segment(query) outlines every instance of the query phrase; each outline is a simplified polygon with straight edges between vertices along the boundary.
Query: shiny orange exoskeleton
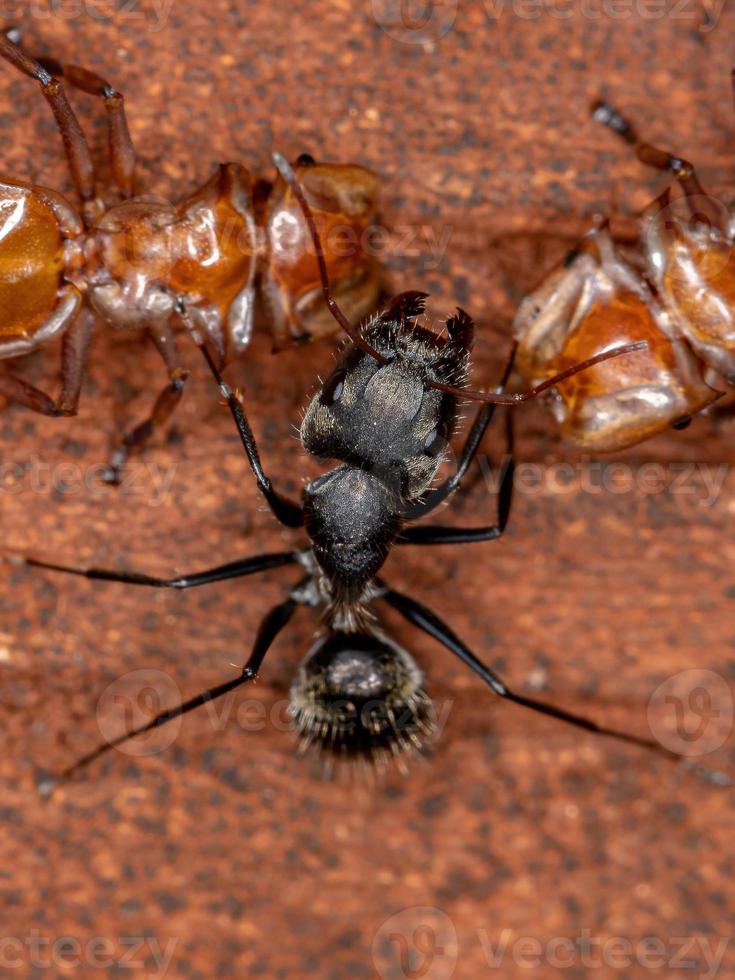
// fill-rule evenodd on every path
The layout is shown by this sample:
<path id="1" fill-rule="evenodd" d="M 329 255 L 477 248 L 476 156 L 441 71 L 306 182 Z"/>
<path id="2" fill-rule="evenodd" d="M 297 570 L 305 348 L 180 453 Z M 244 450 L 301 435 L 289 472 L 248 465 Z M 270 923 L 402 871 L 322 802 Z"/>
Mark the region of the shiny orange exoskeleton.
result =
<path id="1" fill-rule="evenodd" d="M 270 320 L 275 349 L 335 330 L 322 296 L 318 266 L 302 213 L 281 177 L 273 185 L 255 180 L 243 166 L 223 163 L 208 182 L 183 202 L 173 204 L 135 194 L 135 157 L 126 122 L 123 96 L 100 77 L 84 69 L 31 58 L 18 46 L 14 32 L 0 38 L 0 56 L 39 82 L 60 130 L 73 181 L 81 202 L 80 210 L 56 192 L 15 180 L 0 180 L 0 361 L 31 352 L 55 338 L 63 337 L 61 394 L 56 399 L 7 372 L 0 374 L 0 395 L 44 414 L 58 416 L 76 415 L 94 313 L 114 329 L 141 332 L 150 337 L 164 359 L 169 378 L 149 417 L 124 437 L 109 466 L 109 479 L 118 479 L 128 451 L 141 444 L 170 417 L 180 399 L 187 376 L 178 352 L 173 327 L 178 319 L 208 336 L 223 363 L 248 347 L 252 334 L 257 301 L 261 299 Z M 320 224 L 329 268 L 340 302 L 354 323 L 372 310 L 380 294 L 379 270 L 366 245 L 366 235 L 376 219 L 378 183 L 374 173 L 355 165 L 320 164 L 304 155 L 296 162 L 297 175 Z M 110 164 L 119 202 L 110 206 L 97 193 L 94 169 L 86 140 L 59 79 L 103 99 L 107 115 Z"/>
<path id="2" fill-rule="evenodd" d="M 575 362 L 622 343 L 647 341 L 648 349 L 597 366 L 557 386 L 550 404 L 565 438 L 589 451 L 609 452 L 638 443 L 671 425 L 679 424 L 720 396 L 704 380 L 702 366 L 685 341 L 678 337 L 668 314 L 645 279 L 630 266 L 618 252 L 605 225 L 591 233 L 519 308 L 513 326 L 519 344 L 515 363 L 523 377 L 543 382 Z"/>
<path id="3" fill-rule="evenodd" d="M 681 426 L 723 394 L 709 384 L 714 374 L 735 385 L 735 223 L 725 208 L 705 194 L 691 164 L 641 141 L 632 126 L 608 103 L 595 104 L 592 115 L 632 145 L 640 161 L 675 175 L 682 193 L 676 201 L 669 186 L 644 213 L 635 259 L 641 273 L 622 258 L 604 225 L 593 232 L 520 306 L 513 325 L 519 347 L 517 364 L 526 379 L 535 383 L 555 374 L 569 361 L 632 339 L 647 339 L 649 349 L 616 362 L 607 362 L 557 387 L 552 407 L 565 437 L 586 450 L 605 452 L 633 446 L 670 426 Z"/>

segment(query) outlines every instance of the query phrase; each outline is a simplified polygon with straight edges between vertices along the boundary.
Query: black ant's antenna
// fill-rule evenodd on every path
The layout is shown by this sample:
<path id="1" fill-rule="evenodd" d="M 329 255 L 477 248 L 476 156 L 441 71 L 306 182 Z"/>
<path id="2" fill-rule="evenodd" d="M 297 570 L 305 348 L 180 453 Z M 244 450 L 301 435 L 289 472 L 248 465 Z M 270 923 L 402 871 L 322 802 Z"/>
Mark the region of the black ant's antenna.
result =
<path id="1" fill-rule="evenodd" d="M 312 238 L 320 274 L 322 289 L 328 307 L 338 324 L 343 328 L 354 344 L 371 356 L 381 365 L 387 364 L 389 359 L 364 340 L 357 328 L 353 327 L 332 294 L 323 249 L 313 213 L 291 166 L 280 153 L 274 152 L 272 156 L 275 166 L 294 194 L 301 208 Z M 460 388 L 429 379 L 424 383 L 429 387 L 462 399 L 496 404 L 511 405 L 530 400 L 571 377 L 600 363 L 622 355 L 647 349 L 647 342 L 643 341 L 614 347 L 577 364 L 523 393 L 500 393 L 496 390 L 482 391 Z"/>
<path id="2" fill-rule="evenodd" d="M 353 343 L 381 364 L 387 364 L 389 359 L 364 340 L 357 328 L 353 327 L 349 319 L 341 309 L 332 295 L 324 254 L 313 213 L 291 166 L 280 153 L 274 152 L 272 156 L 277 169 L 294 194 L 302 210 L 314 244 L 324 297 L 330 311 L 337 322 L 347 334 Z"/>

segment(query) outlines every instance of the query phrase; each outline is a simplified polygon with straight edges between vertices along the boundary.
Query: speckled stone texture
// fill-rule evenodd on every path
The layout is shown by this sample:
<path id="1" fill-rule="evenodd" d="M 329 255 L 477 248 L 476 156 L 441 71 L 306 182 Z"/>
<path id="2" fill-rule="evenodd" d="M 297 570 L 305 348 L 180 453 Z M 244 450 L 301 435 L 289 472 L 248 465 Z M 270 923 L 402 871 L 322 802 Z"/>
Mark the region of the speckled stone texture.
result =
<path id="1" fill-rule="evenodd" d="M 305 613 L 273 649 L 259 682 L 220 713 L 190 715 L 167 750 L 146 757 L 113 754 L 45 802 L 35 792 L 38 770 L 59 768 L 98 742 L 97 702 L 111 683 L 99 720 L 124 723 L 138 669 L 166 672 L 143 676 L 142 708 L 197 692 L 228 677 L 245 658 L 258 619 L 295 577 L 287 571 L 176 595 L 5 567 L 0 568 L 0 700 L 3 732 L 0 867 L 2 976 L 158 976 L 155 959 L 169 951 L 168 977 L 458 978 L 536 976 L 709 976 L 707 962 L 724 953 L 718 976 L 733 975 L 733 881 L 732 738 L 691 765 L 674 765 L 644 751 L 590 736 L 499 702 L 453 658 L 388 614 L 386 620 L 423 665 L 446 724 L 431 760 L 374 787 L 359 778 L 323 782 L 314 766 L 297 756 L 281 715 L 291 678 L 315 628 Z M 68 4 L 63 16 L 38 3 L 24 25 L 27 47 L 96 68 L 124 90 L 144 181 L 161 195 L 183 195 L 207 177 L 216 161 L 233 159 L 267 175 L 271 147 L 367 164 L 384 176 L 384 220 L 396 232 L 386 259 L 391 288 L 428 288 L 440 315 L 461 302 L 480 323 L 474 376 L 479 385 L 498 376 L 514 300 L 597 209 L 633 214 L 662 184 L 585 116 L 588 102 L 601 93 L 615 99 L 655 138 L 702 162 L 703 179 L 721 196 L 732 192 L 734 122 L 728 89 L 735 10 L 710 4 L 446 4 L 433 10 L 456 20 L 443 36 L 417 43 L 395 40 L 399 4 L 328 2 L 174 2 L 170 5 Z M 647 704 L 660 683 L 691 667 L 710 669 L 730 690 L 735 680 L 735 479 L 730 471 L 735 423 L 727 410 L 614 458 L 639 472 L 644 463 L 699 465 L 682 488 L 629 487 L 627 470 L 606 471 L 607 490 L 582 489 L 578 457 L 560 444 L 540 406 L 528 406 L 517 415 L 519 460 L 542 465 L 543 490 L 518 494 L 510 530 L 501 543 L 403 551 L 384 568 L 390 583 L 428 601 L 515 687 L 632 731 L 648 735 Z M 263 509 L 227 416 L 192 349 L 185 353 L 194 374 L 172 433 L 131 466 L 132 484 L 115 492 L 78 481 L 106 458 L 111 434 L 145 412 L 162 372 L 153 349 L 97 331 L 80 418 L 53 422 L 10 408 L 0 414 L 3 469 L 1 546 L 59 560 L 167 573 L 190 570 L 294 542 Z M 263 456 L 278 483 L 292 492 L 319 468 L 299 456 L 294 427 L 316 376 L 332 363 L 329 344 L 271 357 L 264 333 L 228 376 L 246 392 Z M 50 112 L 33 84 L 0 65 L 2 155 L 7 174 L 70 189 Z M 494 502 L 480 475 L 444 516 L 461 524 L 492 520 Z M 101 157 L 105 133 L 99 106 L 81 94 L 74 101 Z M 53 386 L 58 355 L 50 350 L 23 363 L 26 378 Z M 651 714 L 675 742 L 673 703 L 659 695 Z M 723 466 L 724 483 L 711 506 L 702 506 L 702 478 Z M 496 432 L 485 449 L 496 456 L 503 444 Z"/>

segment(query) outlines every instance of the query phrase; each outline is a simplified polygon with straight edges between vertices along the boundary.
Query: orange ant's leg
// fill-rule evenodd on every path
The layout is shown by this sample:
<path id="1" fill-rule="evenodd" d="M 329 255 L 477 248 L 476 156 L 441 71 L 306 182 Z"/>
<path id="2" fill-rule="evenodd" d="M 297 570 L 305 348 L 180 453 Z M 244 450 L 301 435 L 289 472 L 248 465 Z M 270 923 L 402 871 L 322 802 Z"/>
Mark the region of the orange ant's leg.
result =
<path id="1" fill-rule="evenodd" d="M 647 165 L 663 171 L 668 171 L 678 178 L 687 193 L 694 194 L 705 194 L 696 174 L 693 165 L 682 158 L 674 156 L 667 151 L 659 149 L 646 142 L 641 140 L 632 124 L 609 103 L 604 101 L 599 101 L 592 105 L 592 118 L 606 126 L 618 135 L 633 148 L 639 160 Z"/>
<path id="2" fill-rule="evenodd" d="M 667 171 L 676 177 L 689 203 L 693 216 L 703 219 L 719 230 L 724 231 L 721 210 L 715 202 L 711 202 L 700 182 L 693 165 L 688 161 L 641 140 L 634 126 L 610 103 L 601 100 L 594 103 L 591 109 L 592 118 L 606 126 L 614 132 L 633 148 L 638 159 L 646 165 L 662 171 Z"/>
<path id="3" fill-rule="evenodd" d="M 0 396 L 10 402 L 19 404 L 39 414 L 55 417 L 60 414 L 53 399 L 41 390 L 13 375 L 0 373 Z"/>
<path id="4" fill-rule="evenodd" d="M 38 61 L 53 75 L 66 80 L 69 84 L 86 93 L 103 99 L 107 117 L 108 143 L 110 162 L 113 179 L 121 192 L 127 198 L 133 195 L 134 189 L 136 158 L 126 118 L 123 94 L 119 92 L 108 82 L 97 74 L 77 65 L 63 65 L 54 59 L 43 58 Z"/>
<path id="5" fill-rule="evenodd" d="M 93 323 L 93 317 L 89 310 L 83 310 L 70 325 L 63 338 L 61 375 L 62 389 L 58 402 L 41 390 L 12 374 L 0 373 L 0 396 L 40 414 L 53 417 L 67 417 L 76 415 L 86 367 L 88 349 Z"/>
<path id="6" fill-rule="evenodd" d="M 64 336 L 62 350 L 62 365 L 61 372 L 62 388 L 58 402 L 58 414 L 66 416 L 76 415 L 83 381 L 86 371 L 88 350 L 94 322 L 94 317 L 90 310 L 83 309 Z"/>
<path id="7" fill-rule="evenodd" d="M 180 402 L 189 373 L 183 366 L 173 331 L 168 323 L 161 323 L 149 328 L 147 332 L 165 362 L 169 377 L 169 382 L 159 395 L 149 416 L 123 437 L 121 444 L 113 453 L 104 476 L 105 481 L 114 484 L 120 483 L 124 466 L 130 453 L 144 446 L 156 432 L 165 425 Z"/>
<path id="8" fill-rule="evenodd" d="M 23 73 L 39 82 L 43 94 L 51 108 L 61 135 L 73 181 L 80 198 L 86 203 L 95 200 L 95 176 L 90 150 L 78 120 L 68 101 L 61 82 L 55 78 L 37 61 L 26 54 L 11 38 L 16 36 L 14 32 L 10 32 L 10 36 L 0 34 L 0 56 Z"/>

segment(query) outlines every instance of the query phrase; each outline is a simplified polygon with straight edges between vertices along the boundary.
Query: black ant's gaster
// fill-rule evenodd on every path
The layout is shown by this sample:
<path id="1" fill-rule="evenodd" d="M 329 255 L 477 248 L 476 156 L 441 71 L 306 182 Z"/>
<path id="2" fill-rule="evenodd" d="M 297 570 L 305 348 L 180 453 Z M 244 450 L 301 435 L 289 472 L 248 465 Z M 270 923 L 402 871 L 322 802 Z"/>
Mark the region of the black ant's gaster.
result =
<path id="1" fill-rule="evenodd" d="M 301 605 L 323 610 L 323 630 L 299 667 L 291 689 L 291 714 L 303 742 L 345 758 L 365 757 L 378 764 L 424 745 L 434 732 L 434 711 L 413 656 L 383 630 L 374 610 L 380 601 L 392 607 L 417 629 L 434 638 L 479 675 L 498 696 L 587 730 L 660 750 L 656 742 L 611 729 L 560 708 L 514 692 L 427 606 L 387 585 L 378 574 L 392 546 L 454 544 L 497 540 L 503 532 L 509 515 L 513 482 L 513 462 L 505 462 L 497 503 L 497 519 L 491 525 L 467 528 L 411 524 L 432 512 L 459 487 L 498 404 L 523 402 L 560 381 L 559 376 L 524 394 L 503 393 L 513 357 L 496 392 L 470 391 L 466 386 L 475 325 L 463 310 L 448 319 L 442 337 L 417 322 L 424 310 L 425 293 L 404 292 L 359 331 L 353 328 L 333 297 L 313 216 L 291 167 L 277 154 L 275 164 L 298 200 L 311 231 L 327 304 L 349 337 L 339 361 L 308 407 L 301 429 L 301 442 L 309 454 L 338 461 L 335 467 L 306 486 L 299 504 L 278 493 L 264 471 L 242 401 L 225 383 L 202 338 L 194 334 L 234 418 L 259 489 L 277 520 L 288 528 L 304 528 L 311 542 L 304 549 L 254 556 L 191 575 L 168 579 L 91 568 L 77 569 L 28 558 L 27 564 L 93 578 L 145 586 L 184 589 L 291 565 L 301 568 L 301 577 L 286 599 L 268 612 L 257 631 L 249 659 L 238 675 L 156 716 L 149 723 L 101 745 L 64 771 L 67 778 L 113 747 L 222 696 L 255 678 L 271 645 Z M 432 485 L 455 427 L 461 398 L 482 402 L 465 442 L 456 472 L 443 482 Z M 618 354 L 640 349 L 640 344 L 612 349 L 566 371 L 564 377 Z"/>

